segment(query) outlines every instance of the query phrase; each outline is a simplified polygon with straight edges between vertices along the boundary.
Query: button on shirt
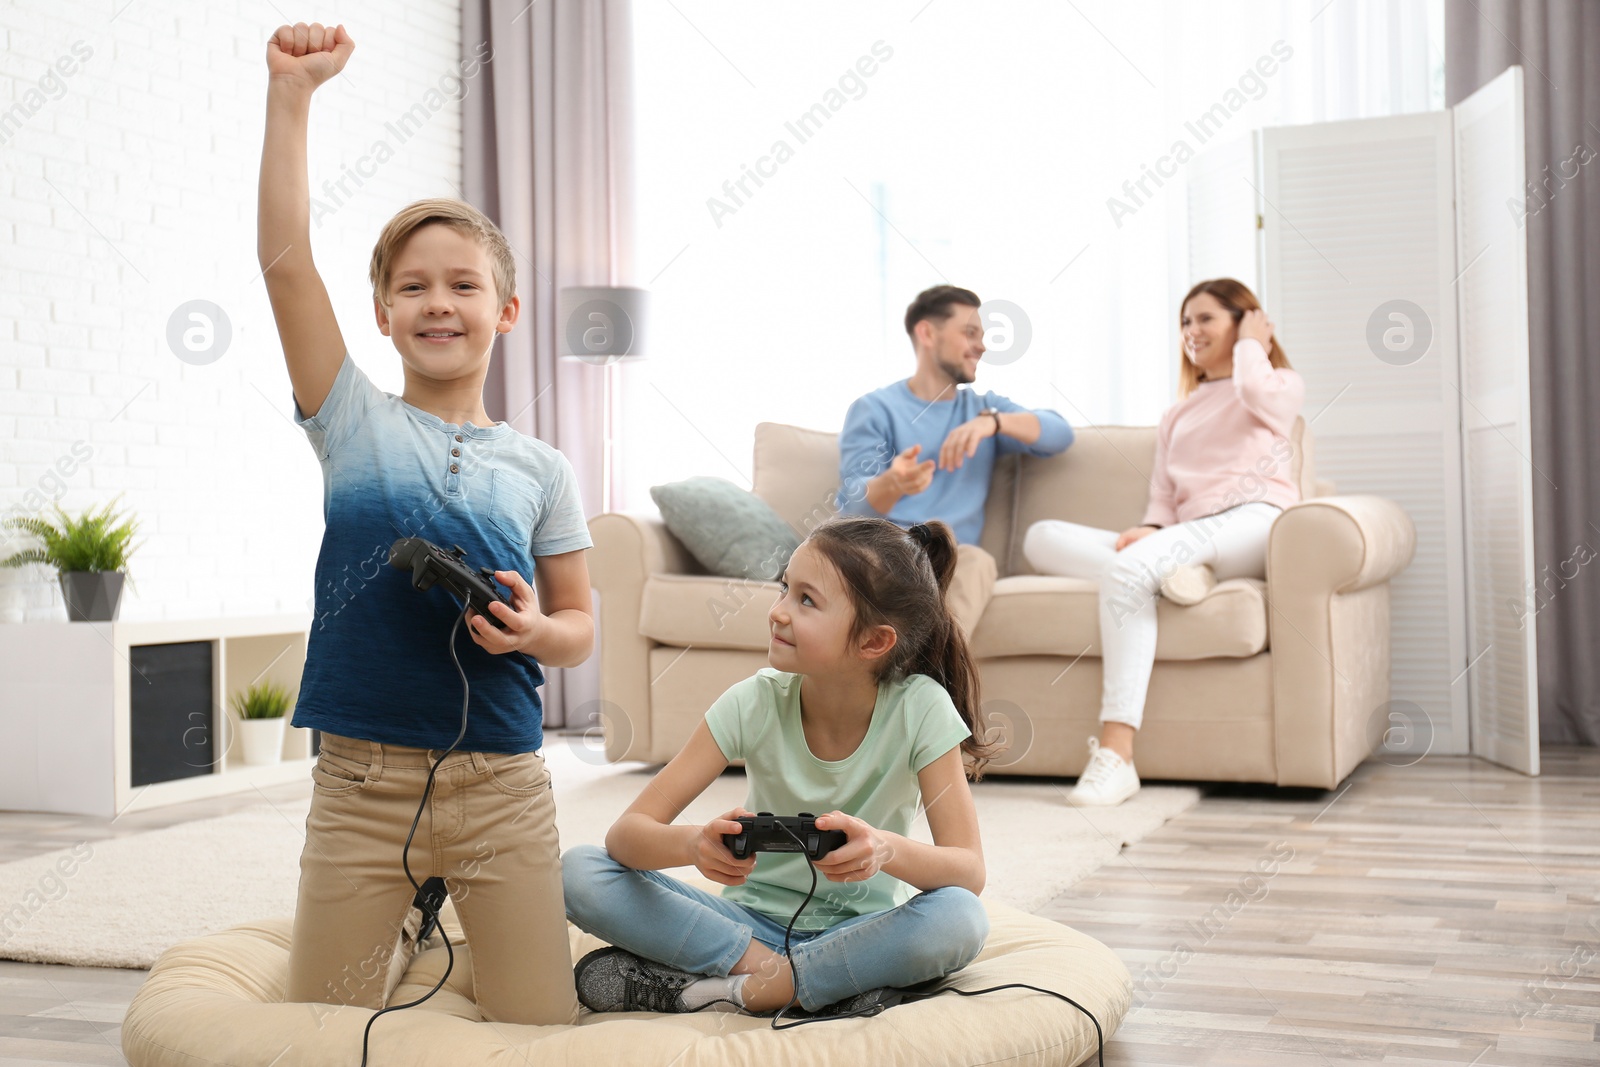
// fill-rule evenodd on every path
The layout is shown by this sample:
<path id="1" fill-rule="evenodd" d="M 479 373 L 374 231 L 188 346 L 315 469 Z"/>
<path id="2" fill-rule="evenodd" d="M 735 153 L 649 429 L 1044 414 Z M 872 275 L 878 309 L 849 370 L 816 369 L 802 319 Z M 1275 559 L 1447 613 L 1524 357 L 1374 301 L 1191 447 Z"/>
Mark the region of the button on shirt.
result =
<path id="1" fill-rule="evenodd" d="M 378 389 L 346 354 L 328 398 L 310 419 L 295 405 L 295 422 L 304 429 L 323 469 L 325 531 L 315 568 L 315 611 L 293 725 L 384 743 L 442 750 L 450 745 L 460 727 L 463 684 L 450 653 L 451 630 L 464 607 L 440 584 L 421 592 L 412 586 L 411 573 L 388 565 L 388 549 L 400 537 L 420 537 L 447 549 L 462 547 L 468 568 L 517 571 L 532 586 L 538 558 L 592 547 L 571 465 L 559 451 L 500 422 L 488 427 L 451 424 Z M 500 753 L 532 751 L 542 746 L 541 668 L 534 658 L 517 652 L 491 656 L 471 639 L 464 621 L 455 631 L 455 651 L 470 686 L 464 750 Z"/>

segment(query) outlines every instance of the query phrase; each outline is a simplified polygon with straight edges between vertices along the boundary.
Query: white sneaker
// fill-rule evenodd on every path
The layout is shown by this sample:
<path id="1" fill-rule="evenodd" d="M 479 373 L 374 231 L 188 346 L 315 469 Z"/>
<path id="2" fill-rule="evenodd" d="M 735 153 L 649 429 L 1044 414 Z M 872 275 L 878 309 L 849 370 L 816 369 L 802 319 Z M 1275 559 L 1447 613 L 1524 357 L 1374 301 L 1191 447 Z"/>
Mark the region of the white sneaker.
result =
<path id="1" fill-rule="evenodd" d="M 1089 738 L 1090 758 L 1077 783 L 1067 797 L 1067 804 L 1074 806 L 1116 806 L 1139 792 L 1140 782 L 1133 765 L 1108 748 L 1102 747 L 1097 738 Z"/>
<path id="2" fill-rule="evenodd" d="M 1208 595 L 1217 583 L 1214 571 L 1208 564 L 1180 565 L 1163 580 L 1161 587 L 1161 596 L 1179 605 L 1188 606 L 1198 603 Z"/>

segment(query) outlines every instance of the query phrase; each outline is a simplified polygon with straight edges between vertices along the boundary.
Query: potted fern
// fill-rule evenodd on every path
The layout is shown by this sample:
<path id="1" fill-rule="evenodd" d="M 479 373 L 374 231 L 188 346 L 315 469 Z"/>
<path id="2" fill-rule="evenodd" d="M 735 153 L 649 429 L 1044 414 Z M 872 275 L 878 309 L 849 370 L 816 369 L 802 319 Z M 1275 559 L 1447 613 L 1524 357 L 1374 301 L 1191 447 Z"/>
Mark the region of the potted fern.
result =
<path id="1" fill-rule="evenodd" d="M 292 706 L 293 700 L 286 688 L 268 681 L 254 684 L 233 695 L 231 703 L 239 721 L 238 725 L 242 756 L 245 763 L 251 765 L 275 764 L 281 761 L 285 730 L 285 717 Z"/>
<path id="2" fill-rule="evenodd" d="M 114 621 L 118 616 L 123 585 L 127 576 L 127 562 L 136 547 L 130 544 L 139 524 L 113 511 L 114 499 L 98 511 L 88 510 L 76 519 L 68 515 L 58 504 L 54 505 L 58 523 L 34 515 L 7 519 L 3 526 L 24 531 L 41 541 L 43 546 L 17 552 L 0 562 L 0 566 L 16 567 L 43 562 L 56 568 L 70 621 Z"/>

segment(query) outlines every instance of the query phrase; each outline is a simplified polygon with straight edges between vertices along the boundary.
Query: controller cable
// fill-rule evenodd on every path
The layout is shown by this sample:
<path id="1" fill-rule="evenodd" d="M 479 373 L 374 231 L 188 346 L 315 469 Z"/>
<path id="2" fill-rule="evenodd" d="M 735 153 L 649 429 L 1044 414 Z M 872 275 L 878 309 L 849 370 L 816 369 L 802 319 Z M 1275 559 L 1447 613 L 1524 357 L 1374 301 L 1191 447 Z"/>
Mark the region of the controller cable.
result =
<path id="1" fill-rule="evenodd" d="M 1097 1037 L 1097 1063 L 1103 1067 L 1103 1032 L 1100 1024 L 1093 1014 L 1076 1001 L 1056 991 L 1022 983 L 1009 983 L 978 990 L 946 989 L 928 992 L 896 991 L 904 995 L 899 1003 L 928 999 L 948 991 L 963 996 L 976 996 L 1013 988 L 1027 989 L 1051 995 L 1070 1004 L 1089 1018 L 1095 1029 Z M 772 1017 L 771 1029 L 782 1030 L 812 1023 L 877 1015 L 887 1009 L 880 1004 L 848 1013 L 833 1015 L 821 1015 L 781 1023 L 786 1012 L 799 1004 L 797 994 Z M 810 889 L 785 930 L 784 954 L 790 963 L 791 970 L 795 971 L 795 963 L 791 954 L 791 939 L 794 926 L 815 895 L 818 883 L 815 863 L 806 855 L 807 861 L 811 874 Z M 777 823 L 799 847 L 802 855 L 806 854 L 803 842 L 786 824 Z"/>
<path id="2" fill-rule="evenodd" d="M 450 652 L 463 684 L 463 698 L 459 731 L 455 739 L 445 751 L 438 756 L 430 769 L 418 808 L 408 833 L 402 856 L 402 866 L 407 879 L 416 892 L 411 906 L 420 911 L 422 917 L 416 940 L 418 949 L 439 925 L 439 913 L 448 898 L 448 890 L 442 878 L 432 877 L 420 885 L 409 868 L 409 850 L 432 791 L 436 773 L 442 763 L 461 744 L 467 730 L 468 718 L 469 683 L 456 652 L 456 635 L 462 622 L 471 610 L 470 602 L 453 623 L 449 641 Z M 439 991 L 447 981 L 453 969 L 454 959 L 453 947 L 448 936 L 442 936 L 447 953 L 447 966 L 444 973 L 432 989 L 414 1001 L 382 1008 L 370 1018 L 364 1030 L 361 1067 L 366 1067 L 368 1060 L 368 1044 L 371 1030 L 378 1017 L 388 1013 L 420 1005 Z"/>

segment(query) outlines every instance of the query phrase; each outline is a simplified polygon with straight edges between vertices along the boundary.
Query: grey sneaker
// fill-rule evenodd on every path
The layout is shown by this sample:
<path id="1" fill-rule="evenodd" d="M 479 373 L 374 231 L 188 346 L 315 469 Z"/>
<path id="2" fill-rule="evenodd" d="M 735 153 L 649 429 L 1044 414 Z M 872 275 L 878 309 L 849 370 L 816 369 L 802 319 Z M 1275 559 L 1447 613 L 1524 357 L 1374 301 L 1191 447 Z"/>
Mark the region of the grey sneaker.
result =
<path id="1" fill-rule="evenodd" d="M 574 970 L 577 997 L 592 1012 L 631 1012 L 640 1011 L 670 1013 L 687 1012 L 681 997 L 681 989 L 702 977 L 641 958 L 620 948 L 608 947 L 592 951 L 580 959 Z"/>

